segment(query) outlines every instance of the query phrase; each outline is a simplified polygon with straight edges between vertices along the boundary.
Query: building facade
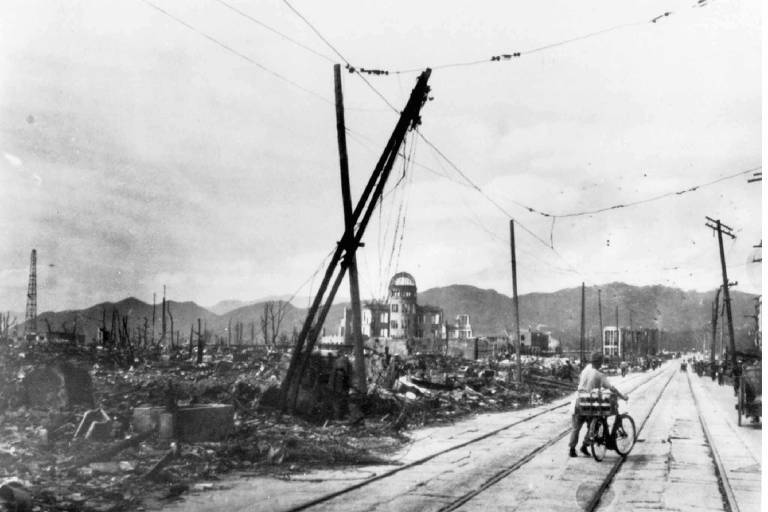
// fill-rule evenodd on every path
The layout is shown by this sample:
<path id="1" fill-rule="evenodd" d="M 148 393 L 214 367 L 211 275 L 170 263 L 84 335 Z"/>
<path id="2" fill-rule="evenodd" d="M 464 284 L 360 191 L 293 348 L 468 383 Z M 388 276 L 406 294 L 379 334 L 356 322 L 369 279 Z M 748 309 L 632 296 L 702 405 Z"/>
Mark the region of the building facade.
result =
<path id="1" fill-rule="evenodd" d="M 381 338 L 423 338 L 444 339 L 447 332 L 442 309 L 434 306 L 417 304 L 417 286 L 414 277 L 406 272 L 399 272 L 391 278 L 388 289 L 388 298 L 384 301 L 372 301 L 364 303 L 361 308 L 361 328 L 364 339 Z M 352 308 L 346 308 L 339 330 L 339 336 L 347 343 L 351 343 L 352 321 Z M 471 328 L 468 315 L 458 315 L 466 317 L 462 333 L 471 335 Z"/>

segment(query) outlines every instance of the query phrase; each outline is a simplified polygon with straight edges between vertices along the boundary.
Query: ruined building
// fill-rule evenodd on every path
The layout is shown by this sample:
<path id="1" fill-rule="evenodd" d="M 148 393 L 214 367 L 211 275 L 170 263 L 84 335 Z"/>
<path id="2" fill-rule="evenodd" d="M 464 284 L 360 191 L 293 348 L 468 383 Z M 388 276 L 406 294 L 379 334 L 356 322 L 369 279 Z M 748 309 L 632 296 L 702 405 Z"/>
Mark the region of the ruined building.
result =
<path id="1" fill-rule="evenodd" d="M 416 338 L 444 339 L 449 338 L 471 338 L 472 332 L 468 315 L 458 315 L 456 326 L 446 324 L 442 308 L 428 305 L 419 305 L 417 299 L 417 287 L 414 277 L 406 272 L 399 272 L 392 277 L 389 284 L 387 300 L 383 301 L 375 301 L 367 302 L 362 305 L 361 324 L 364 339 L 381 338 L 407 339 Z M 339 329 L 339 338 L 349 344 L 352 330 L 352 308 L 346 308 Z"/>

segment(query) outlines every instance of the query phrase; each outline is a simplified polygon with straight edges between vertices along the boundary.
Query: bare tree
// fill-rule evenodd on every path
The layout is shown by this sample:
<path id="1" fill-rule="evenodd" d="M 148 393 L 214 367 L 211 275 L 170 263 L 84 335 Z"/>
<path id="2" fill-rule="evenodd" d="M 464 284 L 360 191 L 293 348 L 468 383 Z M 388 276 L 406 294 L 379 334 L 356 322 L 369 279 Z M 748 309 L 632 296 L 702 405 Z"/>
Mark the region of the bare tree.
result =
<path id="1" fill-rule="evenodd" d="M 8 312 L 4 315 L 0 313 L 0 339 L 6 340 L 10 339 L 10 331 L 16 324 L 16 317 L 14 317 L 12 321 L 10 318 L 10 312 Z"/>
<path id="2" fill-rule="evenodd" d="M 259 320 L 260 324 L 261 332 L 265 344 L 275 347 L 279 337 L 280 329 L 286 310 L 286 302 L 280 301 L 268 301 L 264 303 L 262 315 Z"/>

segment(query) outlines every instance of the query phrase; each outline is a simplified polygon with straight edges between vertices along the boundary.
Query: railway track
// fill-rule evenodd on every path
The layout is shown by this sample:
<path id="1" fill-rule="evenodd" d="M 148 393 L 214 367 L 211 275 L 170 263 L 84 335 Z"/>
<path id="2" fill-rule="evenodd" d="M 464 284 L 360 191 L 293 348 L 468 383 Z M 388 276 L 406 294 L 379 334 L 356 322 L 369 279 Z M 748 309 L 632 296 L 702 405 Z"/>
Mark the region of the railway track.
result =
<path id="1" fill-rule="evenodd" d="M 711 453 L 713 461 L 715 465 L 715 471 L 718 478 L 719 488 L 721 494 L 727 511 L 732 512 L 739 512 L 740 510 L 733 488 L 730 482 L 721 457 L 713 438 L 707 422 L 702 412 L 700 404 L 692 385 L 690 374 L 686 373 L 687 381 L 690 392 L 693 397 L 697 415 Z"/>
<path id="2" fill-rule="evenodd" d="M 571 432 L 570 426 L 548 442 L 531 451 L 528 455 L 501 471 L 479 488 L 463 496 L 452 503 L 440 509 L 440 512 L 450 512 L 458 509 L 481 493 L 486 491 L 508 476 L 522 467 L 537 455 L 563 438 Z M 612 466 L 607 477 L 605 477 L 599 486 L 597 491 L 590 501 L 586 510 L 591 512 L 597 508 L 601 496 L 605 491 L 623 463 L 624 458 L 619 458 Z M 654 408 L 661 398 L 675 374 L 671 373 L 661 390 L 655 399 L 650 409 L 637 430 L 637 436 L 641 432 L 643 427 L 652 413 Z M 655 378 L 666 374 L 658 373 L 649 379 L 640 383 L 626 393 L 631 393 L 637 389 L 649 383 Z"/>
<path id="3" fill-rule="evenodd" d="M 415 468 L 450 452 L 467 447 L 498 435 L 508 430 L 572 405 L 570 400 L 566 400 L 561 403 L 546 408 L 532 415 L 519 419 L 494 430 L 461 443 L 449 447 L 430 455 L 335 491 L 287 509 L 291 511 L 301 511 L 321 506 L 337 498 L 341 498 L 348 494 L 394 476 L 410 469 Z M 502 469 L 475 489 L 456 499 L 439 510 L 444 511 L 455 510 L 471 500 L 525 465 L 543 451 L 559 441 L 571 431 L 570 423 L 567 428 L 563 429 L 546 441 Z M 655 372 L 650 375 L 640 374 L 639 382 L 635 384 L 625 392 L 631 393 L 644 386 L 667 374 L 664 370 Z M 674 374 L 674 372 L 664 384 L 664 390 Z"/>
<path id="4" fill-rule="evenodd" d="M 683 399 L 692 402 L 695 414 L 690 417 L 694 423 L 698 422 L 701 427 L 705 449 L 709 454 L 717 481 L 717 486 L 723 509 L 727 512 L 740 512 L 744 510 L 756 510 L 753 503 L 747 504 L 745 508 L 739 506 L 739 495 L 729 478 L 729 470 L 728 464 L 724 462 L 717 442 L 719 438 L 713 435 L 713 430 L 709 422 L 713 417 L 704 413 L 700 399 L 692 383 L 690 373 L 685 372 L 685 376 L 673 374 L 670 381 L 674 378 L 685 379 L 686 387 L 689 395 Z M 601 499 L 611 485 L 614 478 L 626 461 L 622 458 L 616 461 L 608 474 L 603 480 L 600 487 L 584 510 L 592 511 L 601 506 Z M 663 389 L 638 430 L 638 434 L 653 414 L 655 406 L 661 399 L 664 394 Z M 715 420 L 726 425 L 731 436 L 739 438 L 731 423 L 721 422 L 719 417 L 715 417 Z M 624 503 L 618 505 L 614 503 L 609 508 L 622 510 L 630 504 Z M 635 474 L 631 470 L 627 478 L 633 478 Z M 737 485 L 744 487 L 744 482 L 740 481 Z M 703 471 L 700 478 L 706 478 Z M 757 459 L 752 460 L 759 466 Z M 715 502 L 708 502 L 711 507 Z M 720 436 L 724 433 L 721 427 Z M 733 470 L 733 463 L 729 469 Z M 683 419 L 682 415 L 677 419 Z M 622 489 L 616 492 L 622 493 Z"/>
<path id="5" fill-rule="evenodd" d="M 585 508 L 586 512 L 592 512 L 597 509 L 600 504 L 601 499 L 616 475 L 626 460 L 626 457 L 621 457 L 614 461 L 609 471 L 607 476 L 603 478 L 597 491 L 593 496 Z M 651 407 L 638 426 L 636 434 L 637 439 L 645 426 L 664 394 L 673 378 L 674 378 L 677 372 L 672 372 L 664 386 L 654 400 Z"/>

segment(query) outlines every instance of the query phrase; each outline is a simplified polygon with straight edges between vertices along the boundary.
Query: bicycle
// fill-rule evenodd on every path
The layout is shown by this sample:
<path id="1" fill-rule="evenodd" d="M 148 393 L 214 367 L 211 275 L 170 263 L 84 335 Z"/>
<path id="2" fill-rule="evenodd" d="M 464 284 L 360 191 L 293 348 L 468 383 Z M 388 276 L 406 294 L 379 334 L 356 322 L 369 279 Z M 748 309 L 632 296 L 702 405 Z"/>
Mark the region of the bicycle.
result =
<path id="1" fill-rule="evenodd" d="M 607 390 L 595 390 L 588 393 L 579 393 L 579 406 L 581 416 L 590 416 L 587 439 L 593 458 L 598 462 L 602 461 L 608 449 L 614 450 L 625 458 L 635 444 L 637 434 L 633 418 L 628 413 L 620 413 L 618 409 L 618 403 L 616 395 Z M 608 418 L 614 417 L 613 423 L 609 427 Z"/>

